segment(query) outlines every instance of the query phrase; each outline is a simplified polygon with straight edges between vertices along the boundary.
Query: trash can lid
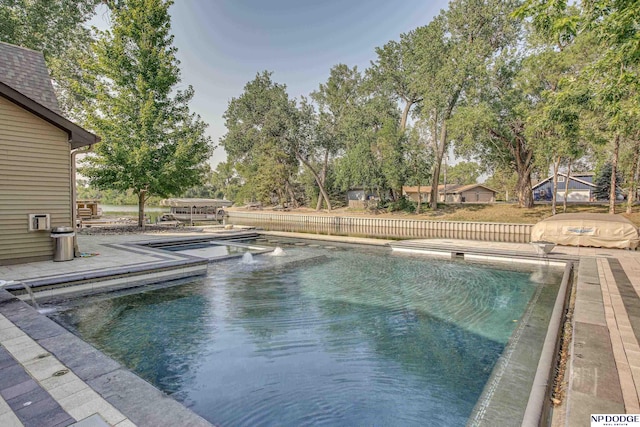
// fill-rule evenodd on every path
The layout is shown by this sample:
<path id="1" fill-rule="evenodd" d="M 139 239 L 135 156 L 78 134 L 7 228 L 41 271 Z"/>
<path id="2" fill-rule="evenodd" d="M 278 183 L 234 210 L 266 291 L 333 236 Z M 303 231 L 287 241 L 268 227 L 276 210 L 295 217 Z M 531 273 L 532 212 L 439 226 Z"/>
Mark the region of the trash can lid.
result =
<path id="1" fill-rule="evenodd" d="M 59 227 L 55 227 L 52 229 L 52 233 L 69 233 L 74 232 L 74 229 L 72 227 L 66 226 L 57 226 Z"/>

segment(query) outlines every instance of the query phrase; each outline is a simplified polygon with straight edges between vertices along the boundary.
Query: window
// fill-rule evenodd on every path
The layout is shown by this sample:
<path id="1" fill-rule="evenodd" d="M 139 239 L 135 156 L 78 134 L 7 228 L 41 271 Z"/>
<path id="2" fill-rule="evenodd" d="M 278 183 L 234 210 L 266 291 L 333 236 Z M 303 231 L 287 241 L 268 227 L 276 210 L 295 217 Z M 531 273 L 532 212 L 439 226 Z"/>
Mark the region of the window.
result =
<path id="1" fill-rule="evenodd" d="M 558 175 L 557 180 L 557 182 L 565 182 L 565 177 L 563 176 Z"/>

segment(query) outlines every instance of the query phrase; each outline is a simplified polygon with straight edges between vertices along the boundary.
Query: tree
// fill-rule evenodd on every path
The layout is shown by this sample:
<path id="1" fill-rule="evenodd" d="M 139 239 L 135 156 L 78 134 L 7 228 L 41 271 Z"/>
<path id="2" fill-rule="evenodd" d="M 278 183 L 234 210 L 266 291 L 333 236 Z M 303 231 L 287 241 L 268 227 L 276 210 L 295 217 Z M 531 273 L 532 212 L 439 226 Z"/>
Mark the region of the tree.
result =
<path id="1" fill-rule="evenodd" d="M 81 83 L 86 84 L 85 75 L 80 64 L 83 58 L 90 55 L 89 49 L 92 41 L 90 30 L 83 25 L 95 15 L 95 9 L 100 0 L 0 0 L 0 41 L 10 43 L 42 52 L 54 82 L 54 88 L 62 110 L 68 115 L 75 118 L 81 115 L 77 108 L 79 99 L 74 87 Z"/>
<path id="2" fill-rule="evenodd" d="M 345 128 L 346 143 L 344 155 L 336 162 L 336 178 L 343 191 L 354 185 L 359 185 L 377 193 L 378 197 L 383 198 L 390 194 L 393 200 L 397 200 L 404 180 L 404 171 L 402 142 L 404 137 L 398 126 L 399 115 L 396 103 L 390 98 L 377 94 L 362 97 L 359 104 L 350 112 Z"/>
<path id="3" fill-rule="evenodd" d="M 321 155 L 321 168 L 318 172 L 311 168 L 309 160 L 307 165 L 315 178 L 320 191 L 323 197 L 318 199 L 316 210 L 320 209 L 324 197 L 327 209 L 331 209 L 330 203 L 325 186 L 329 161 L 334 156 L 340 151 L 346 149 L 348 143 L 350 118 L 361 102 L 362 78 L 356 67 L 351 68 L 344 64 L 339 64 L 331 68 L 329 77 L 326 83 L 320 84 L 318 89 L 309 95 L 318 107 L 318 116 L 315 137 L 312 141 L 316 152 Z"/>
<path id="4" fill-rule="evenodd" d="M 422 122 L 418 122 L 409 133 L 405 151 L 406 177 L 406 184 L 417 186 L 418 200 L 416 208 L 416 214 L 420 214 L 422 201 L 421 186 L 426 185 L 429 181 L 430 174 L 429 173 L 432 167 L 433 153 L 429 148 L 429 144 L 428 127 L 424 126 Z"/>
<path id="5" fill-rule="evenodd" d="M 186 189 L 200 183 L 208 167 L 207 161 L 213 149 L 211 141 L 204 133 L 206 125 L 197 115 L 190 113 L 188 105 L 194 93 L 192 86 L 183 91 L 175 89 L 180 80 L 179 63 L 175 56 L 176 50 L 170 30 L 169 1 L 155 0 L 132 0 L 121 3 L 109 2 L 113 25 L 112 29 L 101 34 L 94 48 L 96 60 L 91 66 L 97 81 L 95 101 L 87 104 L 90 111 L 87 122 L 102 138 L 95 151 L 97 155 L 87 157 L 82 173 L 98 188 L 131 189 L 137 195 L 139 208 L 138 226 L 144 226 L 144 206 L 150 195 L 165 197 L 180 194 Z"/>
<path id="6" fill-rule="evenodd" d="M 591 106 L 603 118 L 610 143 L 611 161 L 609 212 L 615 214 L 615 182 L 621 141 L 633 138 L 634 130 L 629 128 L 628 123 L 638 116 L 640 73 L 638 62 L 640 52 L 638 18 L 640 14 L 640 4 L 636 1 L 601 0 L 579 2 L 580 13 L 575 21 L 570 18 L 571 2 L 550 0 L 526 0 L 518 11 L 521 16 L 530 16 L 536 26 L 551 29 L 568 28 L 571 35 L 577 34 L 576 38 L 591 38 L 597 42 L 598 55 L 586 66 L 581 76 L 581 80 L 589 89 L 594 101 Z"/>
<path id="7" fill-rule="evenodd" d="M 594 181 L 596 187 L 593 193 L 594 197 L 599 200 L 609 200 L 613 192 L 614 196 L 614 204 L 616 198 L 621 194 L 620 189 L 622 178 L 619 173 L 614 174 L 615 178 L 615 185 L 613 191 L 611 189 L 611 179 L 613 167 L 612 163 L 606 163 L 596 175 Z"/>
<path id="8" fill-rule="evenodd" d="M 477 162 L 467 162 L 463 161 L 448 167 L 447 170 L 446 183 L 460 185 L 475 184 L 482 173 L 482 168 Z M 444 176 L 441 176 L 441 180 L 444 180 Z"/>
<path id="9" fill-rule="evenodd" d="M 227 153 L 229 162 L 235 165 L 236 170 L 245 183 L 242 193 L 246 197 L 252 198 L 256 197 L 265 202 L 270 202 L 273 195 L 277 195 L 280 202 L 284 203 L 285 195 L 292 195 L 292 182 L 299 169 L 298 159 L 292 146 L 299 136 L 299 112 L 294 101 L 289 99 L 285 86 L 272 81 L 270 72 L 265 71 L 256 75 L 255 79 L 246 84 L 242 95 L 231 100 L 224 115 L 226 126 L 228 131 L 221 140 L 221 144 Z M 290 197 L 293 203 L 296 197 Z"/>
<path id="10" fill-rule="evenodd" d="M 476 88 L 477 92 L 458 112 L 451 125 L 453 137 L 456 141 L 456 152 L 460 154 L 472 155 L 481 162 L 485 170 L 513 170 L 517 175 L 516 193 L 520 207 L 531 208 L 533 204 L 531 174 L 535 166 L 533 147 L 525 132 L 528 113 L 531 109 L 532 98 L 528 96 L 527 92 L 519 82 L 518 77 L 522 67 L 521 58 L 513 59 L 505 55 L 496 59 L 495 63 L 488 71 L 486 80 Z"/>
<path id="11" fill-rule="evenodd" d="M 400 121 L 400 130 L 404 133 L 412 107 L 422 101 L 423 97 L 420 84 L 420 67 L 415 52 L 415 44 L 416 30 L 401 35 L 400 42 L 390 41 L 381 48 L 377 47 L 376 51 L 378 58 L 367 71 L 371 83 L 385 91 L 389 92 L 394 99 L 403 101 L 404 105 Z"/>
<path id="12" fill-rule="evenodd" d="M 222 198 L 228 200 L 234 200 L 240 186 L 240 180 L 231 162 L 222 162 L 217 165 L 216 170 L 211 173 L 210 182 L 213 188 L 214 188 L 220 193 Z"/>
<path id="13" fill-rule="evenodd" d="M 511 168 L 507 169 L 496 169 L 493 173 L 484 183 L 489 187 L 495 189 L 504 194 L 504 201 L 509 202 L 511 199 L 511 195 L 515 194 L 518 180 L 517 173 Z"/>
<path id="14" fill-rule="evenodd" d="M 431 208 L 435 210 L 437 206 L 439 176 L 443 159 L 451 140 L 448 125 L 460 101 L 464 99 L 474 80 L 483 78 L 479 74 L 490 64 L 504 47 L 513 42 L 515 35 L 516 23 L 510 16 L 510 12 L 514 9 L 515 1 L 493 0 L 488 1 L 476 0 L 454 0 L 449 4 L 449 9 L 436 18 L 428 25 L 417 30 L 416 41 L 416 50 L 421 66 L 423 89 L 423 101 L 421 115 L 430 122 L 433 145 L 435 149 L 435 160 L 431 183 Z"/>

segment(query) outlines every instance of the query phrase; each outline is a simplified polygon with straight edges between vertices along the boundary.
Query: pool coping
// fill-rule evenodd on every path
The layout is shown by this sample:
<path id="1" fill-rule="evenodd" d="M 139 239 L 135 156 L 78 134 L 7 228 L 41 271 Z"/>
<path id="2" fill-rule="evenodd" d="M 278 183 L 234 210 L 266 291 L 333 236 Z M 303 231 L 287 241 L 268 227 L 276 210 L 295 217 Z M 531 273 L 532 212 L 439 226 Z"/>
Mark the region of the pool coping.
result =
<path id="1" fill-rule="evenodd" d="M 205 275 L 210 262 L 219 261 L 230 258 L 228 256 L 218 257 L 211 259 L 160 249 L 164 246 L 180 244 L 199 243 L 208 242 L 213 240 L 221 242 L 255 238 L 259 235 L 252 232 L 241 232 L 232 234 L 212 234 L 205 236 L 172 237 L 164 239 L 148 240 L 142 240 L 131 243 L 108 243 L 102 246 L 121 250 L 133 255 L 138 254 L 151 255 L 156 261 L 129 264 L 119 267 L 110 267 L 63 274 L 55 274 L 19 280 L 12 284 L 5 286 L 4 289 L 14 292 L 22 299 L 28 299 L 27 291 L 25 285 L 38 294 L 39 298 L 49 299 L 61 296 L 80 296 L 93 293 L 101 289 L 117 290 L 125 288 L 133 288 L 160 281 L 167 281 Z"/>
<path id="2" fill-rule="evenodd" d="M 131 372 L 124 370 L 129 373 L 127 374 L 122 373 L 118 378 L 114 378 L 114 381 L 117 380 L 121 381 L 121 386 L 127 387 L 128 381 L 133 377 L 137 378 L 144 383 L 153 388 L 159 393 L 163 396 L 163 393 L 155 388 L 145 381 L 141 379 Z M 270 235 L 281 236 L 286 235 L 291 238 L 296 238 L 309 240 L 311 236 L 306 233 L 292 233 L 264 232 L 260 232 L 261 235 Z M 313 240 L 320 240 L 334 242 L 355 243 L 362 244 L 363 242 L 359 241 L 355 242 L 341 236 L 333 236 L 319 235 L 317 239 Z M 576 250 L 577 254 L 572 254 L 569 256 L 563 256 L 568 261 L 572 259 L 575 261 L 579 260 L 584 261 L 585 259 L 584 254 L 580 253 L 580 250 Z M 513 256 L 520 251 L 517 250 L 515 251 L 506 250 L 508 251 L 498 251 L 500 257 L 506 259 L 510 258 L 509 255 Z M 0 313 L 2 313 L 1 308 L 5 304 L 7 300 L 6 291 L 0 289 L 0 296 L 3 296 L 5 298 L 0 298 L 0 307 Z M 392 243 L 389 241 L 380 241 L 380 239 L 371 239 L 371 244 L 378 245 L 386 245 Z M 132 409 L 135 411 L 141 410 L 142 406 L 147 403 L 136 401 L 136 405 L 143 405 L 141 406 L 136 406 Z M 30 311 L 32 316 L 35 311 L 29 306 L 22 302 L 25 311 Z M 201 236 L 200 240 L 217 240 L 216 236 L 210 236 L 202 237 Z M 169 399 L 175 402 L 191 414 L 192 412 L 176 401 L 172 399 Z M 90 369 L 92 364 L 94 364 L 94 360 L 86 360 L 86 363 L 90 365 L 88 368 Z M 607 256 L 607 254 L 599 254 L 595 252 L 595 256 L 597 259 L 603 256 Z M 43 317 L 57 326 L 57 324 L 50 319 L 46 318 L 46 316 L 38 314 L 38 316 Z M 29 336 L 29 325 L 27 322 L 25 331 Z M 496 255 L 495 251 L 488 250 L 487 252 L 491 253 L 492 255 Z M 50 337 L 54 342 L 58 339 L 54 336 Z M 570 393 L 567 399 L 570 404 L 571 397 Z M 437 245 L 437 242 L 430 242 L 430 244 Z M 480 253 L 482 251 L 473 250 L 471 251 Z M 90 345 L 81 340 L 85 345 L 91 346 Z M 445 248 L 446 250 L 455 249 L 455 248 Z M 190 238 L 186 238 L 183 240 L 193 240 Z M 167 397 L 165 394 L 163 398 L 165 401 Z M 572 367 L 567 367 L 568 372 Z M 579 400 L 575 405 L 580 405 Z M 448 246 L 446 245 L 440 246 L 440 248 Z M 583 264 L 583 262 L 579 262 L 577 265 Z M 98 352 L 104 357 L 106 357 L 102 353 Z M 576 275 L 579 276 L 579 274 L 576 270 Z M 360 240 L 367 240 L 365 239 L 357 238 Z M 138 246 L 138 241 L 136 244 L 131 244 Z M 460 245 L 457 246 L 459 252 Z M 624 252 L 614 252 L 620 254 Z M 572 345 L 576 344 L 572 340 Z M 571 355 L 573 361 L 573 351 Z M 210 425 L 208 422 L 204 425 Z M 145 425 L 143 422 L 139 425 Z M 72 371 L 75 372 L 75 371 L 72 367 Z M 622 406 L 623 411 L 625 406 Z M 161 424 L 153 424 L 156 425 L 163 425 Z M 462 240 L 461 243 L 465 243 Z M 594 253 L 593 251 L 588 253 Z M 11 296 L 10 298 L 16 298 Z M 61 357 L 65 357 L 62 354 Z M 97 384 L 98 387 L 101 384 Z M 171 425 L 169 424 L 163 424 L 166 425 Z M 567 424 L 570 425 L 575 425 L 573 424 Z M 92 385 L 89 383 L 90 387 Z M 485 250 L 488 248 L 484 248 Z M 98 350 L 92 349 L 96 351 Z M 0 401 L 1 404 L 1 398 Z"/>

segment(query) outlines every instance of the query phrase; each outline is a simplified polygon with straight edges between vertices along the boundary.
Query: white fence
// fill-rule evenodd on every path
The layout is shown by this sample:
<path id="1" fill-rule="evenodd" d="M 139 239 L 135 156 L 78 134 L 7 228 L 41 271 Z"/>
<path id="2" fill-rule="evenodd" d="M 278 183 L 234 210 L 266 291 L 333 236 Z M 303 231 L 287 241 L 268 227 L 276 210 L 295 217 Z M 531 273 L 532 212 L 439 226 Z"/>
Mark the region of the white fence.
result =
<path id="1" fill-rule="evenodd" d="M 481 222 L 446 221 L 438 221 L 399 219 L 368 217 L 343 217 L 316 215 L 304 215 L 268 212 L 246 212 L 228 211 L 227 223 L 242 225 L 252 225 L 275 231 L 291 231 L 387 238 L 445 238 L 520 243 L 528 243 L 530 239 L 532 224 L 485 223 Z"/>

